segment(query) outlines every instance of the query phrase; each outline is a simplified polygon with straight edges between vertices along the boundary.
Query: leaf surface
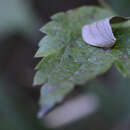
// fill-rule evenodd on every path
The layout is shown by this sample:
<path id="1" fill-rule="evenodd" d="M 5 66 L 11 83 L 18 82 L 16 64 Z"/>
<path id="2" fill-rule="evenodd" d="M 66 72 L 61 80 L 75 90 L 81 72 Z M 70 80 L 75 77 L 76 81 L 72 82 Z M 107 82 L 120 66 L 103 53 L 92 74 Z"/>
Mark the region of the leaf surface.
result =
<path id="1" fill-rule="evenodd" d="M 117 39 L 115 46 L 113 48 L 107 49 L 99 48 L 91 46 L 87 44 L 82 40 L 81 33 L 81 29 L 85 24 L 89 24 L 102 19 L 115 15 L 114 13 L 108 10 L 92 6 L 87 7 L 83 7 L 63 13 L 59 13 L 53 16 L 52 17 L 52 21 L 46 24 L 41 30 L 43 32 L 47 34 L 39 43 L 39 49 L 35 56 L 38 57 L 43 57 L 43 58 L 36 68 L 37 70 L 34 80 L 34 85 L 46 84 L 44 87 L 48 87 L 41 90 L 41 106 L 45 106 L 43 105 L 52 103 L 51 107 L 57 102 L 61 99 L 77 84 L 82 84 L 89 80 L 94 78 L 98 75 L 105 73 L 112 65 L 112 64 L 116 64 L 119 71 L 125 75 L 130 76 L 130 71 L 129 66 L 130 62 L 129 58 L 130 54 L 130 33 L 129 22 L 113 27 L 114 34 Z M 50 93 L 48 86 L 54 87 Z M 61 96 L 57 96 L 57 92 L 59 95 Z"/>

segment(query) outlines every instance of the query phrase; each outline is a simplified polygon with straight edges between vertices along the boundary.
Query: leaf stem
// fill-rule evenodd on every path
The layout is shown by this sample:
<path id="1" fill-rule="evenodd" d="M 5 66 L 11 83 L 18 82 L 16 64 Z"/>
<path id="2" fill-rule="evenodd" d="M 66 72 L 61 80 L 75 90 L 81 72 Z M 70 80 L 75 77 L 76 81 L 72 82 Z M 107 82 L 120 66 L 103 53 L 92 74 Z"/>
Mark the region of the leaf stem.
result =
<path id="1" fill-rule="evenodd" d="M 98 0 L 99 4 L 103 7 L 109 10 L 113 11 L 113 10 L 106 1 L 105 3 L 105 0 Z"/>

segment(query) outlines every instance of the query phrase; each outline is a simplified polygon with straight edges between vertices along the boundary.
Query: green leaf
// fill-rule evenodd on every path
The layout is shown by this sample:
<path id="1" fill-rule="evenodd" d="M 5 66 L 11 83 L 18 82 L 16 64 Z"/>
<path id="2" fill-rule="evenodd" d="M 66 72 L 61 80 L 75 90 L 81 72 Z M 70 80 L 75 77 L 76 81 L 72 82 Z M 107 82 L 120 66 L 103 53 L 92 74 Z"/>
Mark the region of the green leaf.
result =
<path id="1" fill-rule="evenodd" d="M 38 114 L 38 117 L 41 118 L 56 104 L 54 103 L 58 103 L 62 101 L 65 95 L 66 96 L 71 90 L 72 92 L 73 87 L 74 87 L 72 83 L 66 82 L 62 83 L 64 82 L 60 83 L 55 86 L 51 86 L 48 84 L 43 85 L 41 89 L 40 105 L 42 106 Z"/>
<path id="2" fill-rule="evenodd" d="M 117 57 L 117 60 L 115 62 L 116 66 L 120 73 L 121 72 L 124 76 L 128 76 L 129 78 L 130 74 L 130 27 L 121 26 L 121 28 L 116 29 L 115 34 L 117 38 L 118 39 L 116 44 L 114 48 L 112 49 L 112 53 L 113 57 Z M 128 23 L 126 24 L 125 22 L 126 26 L 129 23 L 130 26 L 130 22 L 126 22 Z"/>
<path id="3" fill-rule="evenodd" d="M 68 82 L 69 83 L 65 82 L 64 83 L 58 84 L 55 86 L 51 86 L 47 84 L 44 85 L 41 90 L 41 97 L 40 104 L 43 105 L 41 104 L 46 104 L 50 106 L 54 105 L 56 101 L 57 102 L 63 101 L 62 100 L 64 95 L 65 95 L 72 90 L 73 86 L 72 84 Z"/>
<path id="4" fill-rule="evenodd" d="M 41 94 L 42 105 L 48 104 L 52 101 L 54 105 L 59 99 L 57 98 L 52 98 L 55 96 L 55 92 L 60 94 L 60 99 L 63 98 L 69 91 L 67 85 L 64 86 L 64 91 L 62 91 L 62 83 L 67 84 L 72 84 L 69 86 L 73 86 L 77 84 L 82 84 L 91 79 L 95 78 L 96 76 L 104 73 L 115 63 L 118 68 L 125 76 L 129 68 L 128 61 L 130 53 L 129 52 L 130 44 L 129 46 L 130 38 L 130 33 L 129 23 L 125 23 L 113 28 L 114 33 L 117 39 L 116 45 L 110 49 L 104 49 L 91 46 L 87 44 L 82 40 L 81 35 L 81 29 L 85 24 L 89 24 L 101 19 L 112 16 L 115 14 L 108 10 L 92 6 L 87 6 L 89 7 L 84 7 L 69 11 L 65 13 L 59 13 L 53 16 L 52 21 L 45 25 L 45 26 L 40 30 L 48 35 L 42 39 L 39 45 L 40 48 L 36 54 L 36 57 L 45 57 L 41 61 L 36 68 L 37 72 L 34 79 L 34 85 L 41 84 L 45 84 L 52 87 L 54 86 L 54 90 L 51 94 L 47 91 Z M 126 54 L 128 59 L 123 60 Z M 48 99 L 48 95 L 52 95 L 50 96 L 48 101 Z M 45 88 L 41 90 L 43 92 Z M 127 73 L 129 75 L 130 73 Z"/>
<path id="5" fill-rule="evenodd" d="M 43 57 L 44 56 L 45 57 L 53 53 L 55 53 L 64 47 L 64 44 L 61 44 L 61 42 L 59 38 L 57 37 L 50 36 L 46 36 L 40 41 L 39 45 L 40 47 L 35 56 L 38 57 Z"/>

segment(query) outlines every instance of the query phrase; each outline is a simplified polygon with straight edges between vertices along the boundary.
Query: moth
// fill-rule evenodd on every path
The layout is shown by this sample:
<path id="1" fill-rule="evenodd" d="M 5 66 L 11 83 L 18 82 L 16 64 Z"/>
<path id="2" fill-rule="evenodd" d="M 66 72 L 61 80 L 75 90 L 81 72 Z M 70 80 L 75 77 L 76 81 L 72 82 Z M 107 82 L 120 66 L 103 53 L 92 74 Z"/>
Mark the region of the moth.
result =
<path id="1" fill-rule="evenodd" d="M 86 24 L 88 25 L 83 26 L 82 31 L 82 37 L 85 42 L 90 45 L 98 47 L 109 48 L 113 46 L 115 44 L 116 40 L 116 39 L 112 31 L 111 23 L 112 24 L 124 22 L 130 19 L 130 18 L 115 16 L 112 17 L 106 18 L 98 21 L 91 24 Z"/>

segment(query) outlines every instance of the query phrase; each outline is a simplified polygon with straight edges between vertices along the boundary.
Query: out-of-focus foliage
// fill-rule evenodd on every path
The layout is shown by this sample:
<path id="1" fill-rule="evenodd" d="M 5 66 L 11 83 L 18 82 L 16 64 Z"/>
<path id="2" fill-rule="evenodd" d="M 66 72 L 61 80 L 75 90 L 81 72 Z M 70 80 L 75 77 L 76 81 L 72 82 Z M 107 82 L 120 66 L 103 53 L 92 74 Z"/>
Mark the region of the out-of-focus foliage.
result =
<path id="1" fill-rule="evenodd" d="M 128 130 L 130 127 L 128 124 L 129 124 L 130 120 L 130 101 L 129 103 L 130 95 L 129 93 L 130 89 L 130 82 L 129 78 L 123 78 L 119 73 L 115 73 L 113 77 L 111 78 L 115 77 L 114 78 L 112 83 L 104 82 L 103 84 L 102 80 L 93 80 L 86 84 L 87 85 L 83 87 L 81 92 L 85 95 L 92 94 L 97 96 L 99 100 L 99 108 L 96 113 L 93 114 L 81 120 L 69 125 L 64 127 L 62 130 L 69 130 L 73 129 L 76 130 L 85 129 L 83 128 L 90 130 L 117 130 L 116 127 L 118 127 L 118 130 Z M 121 124 L 120 125 L 120 126 L 117 125 Z M 122 125 L 125 124 L 124 126 Z"/>
<path id="2" fill-rule="evenodd" d="M 115 12 L 120 15 L 125 16 L 130 16 L 130 0 L 106 0 L 106 1 Z"/>
<path id="3" fill-rule="evenodd" d="M 82 84 L 98 75 L 106 72 L 112 65 L 112 64 L 116 64 L 116 66 L 121 73 L 125 76 L 129 76 L 130 74 L 129 68 L 130 64 L 130 52 L 129 54 L 130 46 L 129 42 L 130 38 L 130 23 L 128 22 L 115 27 L 114 30 L 114 34 L 116 35 L 117 39 L 116 45 L 110 49 L 105 49 L 94 47 L 88 45 L 82 40 L 81 35 L 81 28 L 85 25 L 104 18 L 114 15 L 114 13 L 108 10 L 91 6 L 93 7 L 84 7 L 69 11 L 65 13 L 59 13 L 53 16 L 52 21 L 45 25 L 41 30 L 43 32 L 47 34 L 39 43 L 39 49 L 35 56 L 38 57 L 43 57 L 43 58 L 36 68 L 38 70 L 35 76 L 34 81 L 34 85 L 41 84 L 46 84 L 42 87 L 50 86 L 54 89 L 44 88 L 42 90 L 41 101 L 41 105 L 45 106 L 44 105 L 50 104 L 49 102 L 54 105 L 55 103 L 59 101 L 58 96 L 54 93 L 51 92 L 52 96 L 46 101 L 46 100 L 50 91 L 57 91 L 57 93 L 62 92 L 63 98 L 68 90 L 72 90 L 72 87 L 77 84 Z M 60 89 L 65 87 L 66 89 Z M 63 91 L 64 90 L 64 94 Z"/>
<path id="4" fill-rule="evenodd" d="M 99 112 L 104 115 L 104 117 L 110 121 L 115 122 L 119 121 L 128 120 L 130 116 L 130 105 L 129 101 L 130 97 L 129 93 L 130 89 L 129 84 L 130 86 L 130 82 L 129 78 L 124 78 L 120 75 L 117 72 L 115 76 L 114 83 L 110 86 L 109 84 L 105 84 L 99 81 L 93 82 L 90 83 L 88 88 L 86 89 L 86 93 L 93 93 L 97 95 L 100 99 L 100 101 L 101 107 Z"/>
<path id="5" fill-rule="evenodd" d="M 24 32 L 27 33 L 32 33 L 32 31 L 35 32 L 34 29 L 36 30 L 38 26 L 38 22 L 39 23 L 37 19 L 32 10 L 31 6 L 28 4 L 30 4 L 28 0 L 28 2 L 23 0 L 12 0 L 14 1 L 6 0 L 1 0 L 0 3 L 0 31 L 1 37 L 6 37 L 3 35 L 8 35 L 4 33 L 11 33 L 11 32 L 19 30 Z"/>
<path id="6" fill-rule="evenodd" d="M 1 79 L 0 82 L 0 130 L 44 130 L 46 129 L 42 127 L 41 123 L 37 120 L 36 116 L 32 110 L 35 110 L 30 107 L 30 111 L 28 107 L 28 111 L 26 106 L 25 108 L 26 105 L 23 103 L 20 102 L 23 101 L 18 98 L 14 101 L 14 99 L 12 95 L 10 93 L 9 96 L 7 90 L 6 92 L 5 84 Z"/>

